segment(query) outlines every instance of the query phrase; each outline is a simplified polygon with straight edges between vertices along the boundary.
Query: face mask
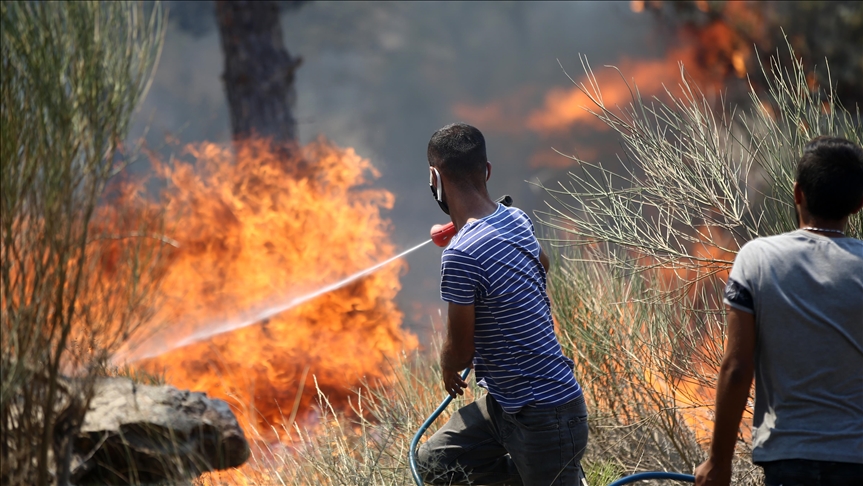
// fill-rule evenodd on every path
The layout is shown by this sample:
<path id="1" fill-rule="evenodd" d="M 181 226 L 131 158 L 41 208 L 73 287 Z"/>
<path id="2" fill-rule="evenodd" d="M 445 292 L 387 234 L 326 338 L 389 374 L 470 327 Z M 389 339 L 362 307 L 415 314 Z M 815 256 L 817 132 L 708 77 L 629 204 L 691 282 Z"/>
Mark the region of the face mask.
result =
<path id="1" fill-rule="evenodd" d="M 438 204 L 440 208 L 445 214 L 449 215 L 449 209 L 447 203 L 443 201 L 442 194 L 442 183 L 440 175 L 437 169 L 433 167 L 430 167 L 430 179 L 429 183 L 433 196 Z M 436 178 L 437 189 L 435 189 L 434 183 Z"/>

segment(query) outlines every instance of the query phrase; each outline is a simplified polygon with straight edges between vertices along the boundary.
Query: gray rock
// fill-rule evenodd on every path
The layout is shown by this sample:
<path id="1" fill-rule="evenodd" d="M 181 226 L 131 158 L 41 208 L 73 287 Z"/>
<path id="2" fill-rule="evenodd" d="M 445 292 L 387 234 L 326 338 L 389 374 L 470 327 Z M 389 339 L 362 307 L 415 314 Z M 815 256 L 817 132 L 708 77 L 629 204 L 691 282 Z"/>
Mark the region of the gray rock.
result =
<path id="1" fill-rule="evenodd" d="M 154 386 L 135 384 L 127 378 L 100 378 L 95 383 L 94 394 L 80 430 L 72 445 L 71 483 L 76 484 L 148 483 L 178 480 L 197 476 L 206 471 L 240 466 L 249 458 L 250 449 L 242 430 L 227 403 L 221 400 L 207 398 L 205 394 L 180 390 L 170 386 Z"/>

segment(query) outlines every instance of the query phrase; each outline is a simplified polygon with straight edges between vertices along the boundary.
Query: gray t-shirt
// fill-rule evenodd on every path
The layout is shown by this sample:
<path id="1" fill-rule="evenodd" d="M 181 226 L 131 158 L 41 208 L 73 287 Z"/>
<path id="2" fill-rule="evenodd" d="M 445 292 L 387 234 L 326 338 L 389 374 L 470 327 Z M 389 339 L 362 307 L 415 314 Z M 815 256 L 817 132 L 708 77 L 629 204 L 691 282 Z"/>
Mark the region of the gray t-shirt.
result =
<path id="1" fill-rule="evenodd" d="M 830 238 L 802 230 L 750 241 L 739 251 L 730 275 L 729 287 L 736 283 L 751 294 L 751 309 L 727 292 L 725 303 L 754 314 L 757 331 L 755 376 L 756 392 L 753 426 L 753 462 L 795 459 L 863 463 L 863 241 L 848 237 Z"/>

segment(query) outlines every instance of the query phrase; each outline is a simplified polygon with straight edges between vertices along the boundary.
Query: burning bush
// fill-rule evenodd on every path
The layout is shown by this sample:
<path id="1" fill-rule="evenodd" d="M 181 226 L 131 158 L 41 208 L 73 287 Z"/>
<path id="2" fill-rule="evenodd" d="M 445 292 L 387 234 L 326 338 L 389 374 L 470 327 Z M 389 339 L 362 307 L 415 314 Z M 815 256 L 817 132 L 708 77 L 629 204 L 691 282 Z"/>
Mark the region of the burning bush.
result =
<path id="1" fill-rule="evenodd" d="M 346 397 L 364 379 L 380 379 L 389 375 L 388 362 L 417 346 L 416 338 L 401 329 L 402 314 L 394 304 L 403 263 L 397 262 L 334 291 L 260 321 L 255 316 L 332 283 L 394 255 L 382 211 L 391 208 L 394 199 L 388 191 L 368 187 L 369 180 L 377 175 L 370 163 L 350 149 L 341 149 L 322 139 L 305 147 L 301 154 L 290 155 L 265 140 L 247 140 L 235 154 L 229 146 L 205 143 L 188 146 L 182 152 L 192 163 L 156 164 L 170 184 L 165 196 L 169 233 L 181 246 L 173 255 L 161 288 L 166 300 L 153 322 L 165 324 L 165 331 L 132 351 L 139 356 L 152 356 L 138 364 L 153 372 L 164 371 L 169 384 L 202 391 L 233 403 L 248 425 L 267 436 L 273 425 L 286 425 L 312 411 L 316 383 L 336 407 L 347 410 Z"/>

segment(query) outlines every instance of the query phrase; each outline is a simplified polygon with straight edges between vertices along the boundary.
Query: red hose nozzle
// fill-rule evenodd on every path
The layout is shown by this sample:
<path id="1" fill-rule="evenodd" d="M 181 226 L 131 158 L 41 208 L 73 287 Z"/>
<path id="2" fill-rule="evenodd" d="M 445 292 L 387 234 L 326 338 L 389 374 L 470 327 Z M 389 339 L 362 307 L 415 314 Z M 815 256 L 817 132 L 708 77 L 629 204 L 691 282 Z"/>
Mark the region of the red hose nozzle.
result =
<path id="1" fill-rule="evenodd" d="M 430 232 L 431 239 L 438 247 L 446 247 L 451 239 L 456 233 L 454 223 L 450 222 L 443 225 L 437 224 L 433 225 Z M 509 207 L 512 205 L 512 198 L 508 195 L 506 195 L 495 201 Z"/>
<path id="2" fill-rule="evenodd" d="M 436 224 L 432 226 L 430 234 L 433 242 L 440 247 L 446 247 L 451 239 L 456 233 L 455 224 L 451 222 L 444 225 Z"/>

